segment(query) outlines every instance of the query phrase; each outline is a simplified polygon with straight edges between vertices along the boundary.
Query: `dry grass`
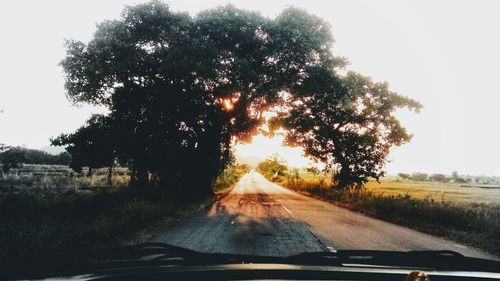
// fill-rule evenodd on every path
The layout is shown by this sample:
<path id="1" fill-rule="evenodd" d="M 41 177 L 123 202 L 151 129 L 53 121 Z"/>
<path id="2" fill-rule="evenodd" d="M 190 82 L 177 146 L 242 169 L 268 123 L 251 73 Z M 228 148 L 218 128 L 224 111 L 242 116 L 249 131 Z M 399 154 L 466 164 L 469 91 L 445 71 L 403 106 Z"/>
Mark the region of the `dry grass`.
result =
<path id="1" fill-rule="evenodd" d="M 428 199 L 468 203 L 477 203 L 500 204 L 500 188 L 489 188 L 474 186 L 467 186 L 458 184 L 425 182 L 403 181 L 390 180 L 382 179 L 380 184 L 375 181 L 370 181 L 366 186 L 367 189 L 381 195 L 405 195 L 407 194 L 414 198 L 421 199 L 430 198 Z"/>

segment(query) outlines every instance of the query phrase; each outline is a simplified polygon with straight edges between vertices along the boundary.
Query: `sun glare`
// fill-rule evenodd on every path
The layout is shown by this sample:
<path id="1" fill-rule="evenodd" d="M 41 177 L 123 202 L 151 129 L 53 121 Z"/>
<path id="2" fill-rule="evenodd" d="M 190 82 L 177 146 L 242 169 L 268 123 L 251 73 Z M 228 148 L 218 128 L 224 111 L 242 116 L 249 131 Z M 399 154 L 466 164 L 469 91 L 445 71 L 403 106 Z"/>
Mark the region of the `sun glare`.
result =
<path id="1" fill-rule="evenodd" d="M 230 111 L 232 110 L 234 106 L 232 100 L 230 99 L 223 99 L 222 104 L 225 110 Z"/>
<path id="2" fill-rule="evenodd" d="M 219 100 L 218 100 L 220 104 L 224 110 L 229 111 L 233 110 L 234 108 L 235 103 L 238 101 L 242 93 L 236 92 L 225 98 L 219 98 Z"/>
<path id="3" fill-rule="evenodd" d="M 260 134 L 254 136 L 251 142 L 246 144 L 237 144 L 235 147 L 235 153 L 238 162 L 253 165 L 261 161 L 274 154 L 277 154 L 285 160 L 289 166 L 296 167 L 319 166 L 303 155 L 303 149 L 299 147 L 288 147 L 282 145 L 284 138 L 281 134 L 270 138 Z"/>

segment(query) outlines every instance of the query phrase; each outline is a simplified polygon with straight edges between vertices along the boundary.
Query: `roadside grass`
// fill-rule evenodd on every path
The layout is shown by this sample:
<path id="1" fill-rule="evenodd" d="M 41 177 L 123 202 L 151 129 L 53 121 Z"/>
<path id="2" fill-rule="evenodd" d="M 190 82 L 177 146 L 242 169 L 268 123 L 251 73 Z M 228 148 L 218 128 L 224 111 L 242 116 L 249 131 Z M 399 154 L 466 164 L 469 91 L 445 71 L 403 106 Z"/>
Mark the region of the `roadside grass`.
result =
<path id="1" fill-rule="evenodd" d="M 374 183 L 368 184 L 368 188 L 360 189 L 337 190 L 329 187 L 329 180 L 309 175 L 303 175 L 298 179 L 290 180 L 290 177 L 283 177 L 275 178 L 274 181 L 297 192 L 306 194 L 367 215 L 397 224 L 402 225 L 427 233 L 447 238 L 485 250 L 500 257 L 500 204 L 477 202 L 444 199 L 445 197 L 435 199 L 431 196 L 413 196 L 411 192 L 387 194 L 377 191 Z"/>
<path id="2" fill-rule="evenodd" d="M 215 194 L 222 194 L 231 190 L 234 186 L 244 174 L 248 173 L 250 169 L 249 169 L 248 165 L 242 164 L 234 164 L 225 169 L 217 179 L 213 185 L 213 189 Z"/>
<path id="3" fill-rule="evenodd" d="M 142 242 L 148 240 L 155 231 L 163 228 L 185 217 L 206 205 L 209 201 L 182 202 L 154 190 L 123 189 L 106 189 L 84 193 L 72 191 L 61 193 L 44 190 L 33 194 L 4 194 L 0 200 L 0 258 L 6 258 L 74 253 L 84 250 L 89 250 Z"/>
<path id="4" fill-rule="evenodd" d="M 148 241 L 154 233 L 164 229 L 211 204 L 216 197 L 193 201 L 179 200 L 160 188 L 103 187 L 105 174 L 91 177 L 78 179 L 78 187 L 73 185 L 69 188 L 51 188 L 46 184 L 41 188 L 37 187 L 38 182 L 30 184 L 23 190 L 16 186 L 13 192 L 1 190 L 0 195 L 0 260 L 5 259 L 60 255 L 138 243 Z M 248 169 L 244 166 L 232 166 L 222 173 L 214 185 L 214 191 L 216 195 L 229 190 Z M 113 186 L 126 186 L 127 180 L 118 175 L 113 180 L 119 179 L 117 183 L 113 182 Z M 19 184 L 19 180 L 11 179 L 12 184 Z M 28 181 L 23 177 L 23 185 Z M 53 183 L 59 179 L 50 179 Z"/>

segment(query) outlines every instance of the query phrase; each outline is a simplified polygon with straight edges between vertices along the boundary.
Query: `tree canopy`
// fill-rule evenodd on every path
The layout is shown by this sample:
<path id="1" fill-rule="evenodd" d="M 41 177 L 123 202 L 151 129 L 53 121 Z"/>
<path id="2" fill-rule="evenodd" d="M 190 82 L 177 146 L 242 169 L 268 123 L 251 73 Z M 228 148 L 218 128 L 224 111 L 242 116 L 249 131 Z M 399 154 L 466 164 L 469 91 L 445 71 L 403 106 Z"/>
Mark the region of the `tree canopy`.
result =
<path id="1" fill-rule="evenodd" d="M 65 72 L 67 95 L 73 102 L 103 105 L 109 107 L 113 130 L 114 157 L 128 164 L 136 176 L 136 180 L 142 183 L 152 179 L 174 188 L 178 186 L 193 186 L 193 193 L 206 192 L 217 175 L 229 161 L 231 142 L 247 140 L 264 120 L 261 113 L 278 102 L 280 93 L 305 79 L 305 68 L 331 58 L 330 47 L 333 41 L 329 27 L 324 21 L 299 9 L 289 8 L 272 20 L 254 13 L 227 6 L 202 12 L 195 17 L 171 11 L 166 4 L 155 1 L 149 3 L 126 7 L 120 20 L 106 21 L 98 25 L 94 38 L 87 44 L 76 41 L 67 41 L 67 56 L 61 63 Z M 94 143 L 93 137 L 77 132 L 71 139 L 63 135 L 54 143 L 67 144 L 76 153 L 78 144 Z M 195 170 L 197 177 L 190 175 Z"/>
<path id="2" fill-rule="evenodd" d="M 297 8 L 288 8 L 272 19 L 230 5 L 204 11 L 193 17 L 185 13 L 173 12 L 163 2 L 153 1 L 149 3 L 126 7 L 120 19 L 107 21 L 99 24 L 92 40 L 87 43 L 71 40 L 67 42 L 67 56 L 61 63 L 65 73 L 67 97 L 76 104 L 102 105 L 110 109 L 108 114 L 93 117 L 81 128 L 72 134 L 64 134 L 53 140 L 53 144 L 68 145 L 75 169 L 83 166 L 98 167 L 119 162 L 128 165 L 136 185 L 153 184 L 166 187 L 189 196 L 202 196 L 210 193 L 210 187 L 217 176 L 232 159 L 231 148 L 235 142 L 247 141 L 265 121 L 262 112 L 278 108 L 284 109 L 273 122 L 288 130 L 287 143 L 305 146 L 308 156 L 340 167 L 339 184 L 362 183 L 367 176 L 379 176 L 389 148 L 407 141 L 410 137 L 392 114 L 395 109 L 403 107 L 418 109 L 419 103 L 389 91 L 387 84 L 374 82 L 357 74 L 340 75 L 339 71 L 347 61 L 332 54 L 333 38 L 329 24 L 317 17 Z"/>
<path id="3" fill-rule="evenodd" d="M 306 155 L 322 163 L 333 170 L 332 183 L 338 187 L 362 186 L 371 177 L 377 179 L 384 175 L 384 168 L 390 148 L 408 142 L 411 137 L 393 114 L 398 109 L 405 108 L 416 111 L 422 107 L 417 101 L 399 95 L 389 90 L 387 83 L 375 83 L 369 78 L 353 72 L 349 72 L 345 75 L 340 75 L 330 69 L 319 67 L 310 70 L 311 75 L 293 89 L 294 95 L 288 96 L 290 106 L 283 108 L 271 122 L 271 129 L 284 128 L 286 137 L 285 141 L 290 145 L 304 147 Z"/>
<path id="4" fill-rule="evenodd" d="M 83 167 L 100 168 L 113 166 L 115 159 L 115 145 L 116 137 L 113 133 L 114 131 L 109 117 L 101 115 L 93 115 L 85 124 L 75 132 L 71 134 L 64 134 L 52 140 L 52 145 L 67 146 L 66 151 L 72 156 L 70 166 L 73 170 L 80 172 Z"/>

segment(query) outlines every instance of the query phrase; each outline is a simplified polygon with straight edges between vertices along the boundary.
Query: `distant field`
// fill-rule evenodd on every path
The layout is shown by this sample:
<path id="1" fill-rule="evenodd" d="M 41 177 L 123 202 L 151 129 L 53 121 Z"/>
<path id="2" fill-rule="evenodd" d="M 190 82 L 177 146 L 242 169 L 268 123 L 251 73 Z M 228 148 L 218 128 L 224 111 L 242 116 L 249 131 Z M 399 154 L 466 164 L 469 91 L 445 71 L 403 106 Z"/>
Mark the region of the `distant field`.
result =
<path id="1" fill-rule="evenodd" d="M 422 182 L 406 181 L 399 182 L 394 180 L 386 180 L 382 179 L 380 184 L 375 181 L 371 181 L 366 185 L 367 189 L 379 194 L 390 195 L 405 195 L 407 194 L 414 198 L 423 199 L 427 198 L 437 200 L 455 201 L 469 203 L 493 203 L 500 204 L 500 187 L 480 187 L 472 185 L 468 186 L 459 184 L 445 183 Z"/>
<path id="2" fill-rule="evenodd" d="M 436 201 L 447 201 L 467 203 L 485 203 L 490 204 L 492 203 L 500 205 L 500 186 L 489 186 L 469 184 L 445 183 L 440 183 L 408 180 L 398 181 L 396 177 L 388 177 L 380 179 L 380 184 L 373 180 L 368 182 L 365 186 L 367 190 L 371 191 L 378 195 L 408 195 L 416 199 L 432 199 Z M 329 185 L 330 181 L 329 176 L 315 176 L 309 173 L 302 171 L 299 177 L 309 183 L 322 186 Z M 282 183 L 287 186 L 287 181 Z"/>

